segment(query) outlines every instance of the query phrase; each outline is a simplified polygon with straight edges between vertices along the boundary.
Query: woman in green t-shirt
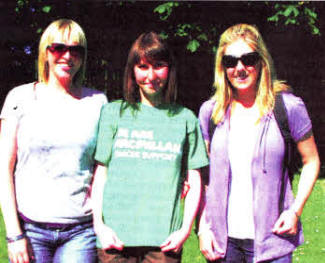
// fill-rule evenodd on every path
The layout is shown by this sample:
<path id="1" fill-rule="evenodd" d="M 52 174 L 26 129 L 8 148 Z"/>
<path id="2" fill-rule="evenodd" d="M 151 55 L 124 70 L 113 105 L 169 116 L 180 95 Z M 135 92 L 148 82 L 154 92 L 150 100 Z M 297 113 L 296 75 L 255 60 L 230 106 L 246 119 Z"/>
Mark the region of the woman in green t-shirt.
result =
<path id="1" fill-rule="evenodd" d="M 176 66 L 174 58 L 166 43 L 155 33 L 151 32 L 140 35 L 130 49 L 124 76 L 124 100 L 110 103 L 102 108 L 95 159 L 98 163 L 95 174 L 92 193 L 95 232 L 97 237 L 98 254 L 101 262 L 145 262 L 146 260 L 158 262 L 180 262 L 182 245 L 188 237 L 198 208 L 201 187 L 200 168 L 209 164 L 198 122 L 193 112 L 175 103 L 177 87 Z M 181 211 L 180 200 L 185 178 L 188 183 L 189 189 L 185 198 L 184 211 Z"/>

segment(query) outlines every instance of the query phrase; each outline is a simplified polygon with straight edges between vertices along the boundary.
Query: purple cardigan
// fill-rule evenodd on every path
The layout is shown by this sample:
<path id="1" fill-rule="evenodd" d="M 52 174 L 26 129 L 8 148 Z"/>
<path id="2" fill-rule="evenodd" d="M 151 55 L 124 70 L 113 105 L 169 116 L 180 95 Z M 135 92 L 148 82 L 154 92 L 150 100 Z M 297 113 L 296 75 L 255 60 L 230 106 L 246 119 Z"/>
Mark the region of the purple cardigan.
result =
<path id="1" fill-rule="evenodd" d="M 302 228 L 299 222 L 298 233 L 296 236 L 286 237 L 273 234 L 272 229 L 275 223 L 282 211 L 290 208 L 294 200 L 289 178 L 287 173 L 283 176 L 282 168 L 284 153 L 284 143 L 279 129 L 272 111 L 261 118 L 254 152 L 252 162 L 253 205 L 254 213 L 255 235 L 254 243 L 255 245 L 255 257 L 258 262 L 278 258 L 291 252 L 299 245 L 303 242 Z M 227 245 L 227 208 L 229 192 L 231 181 L 231 173 L 228 152 L 228 144 L 230 109 L 227 110 L 224 120 L 216 126 L 212 139 L 209 138 L 209 123 L 212 111 L 215 103 L 212 99 L 203 103 L 200 109 L 199 117 L 202 133 L 205 140 L 210 141 L 210 167 L 209 184 L 206 196 L 206 220 L 210 225 L 218 244 L 223 251 L 226 251 Z M 288 114 L 288 119 L 292 137 L 297 142 L 313 128 L 305 106 L 301 99 L 289 93 L 283 93 L 283 98 Z"/>

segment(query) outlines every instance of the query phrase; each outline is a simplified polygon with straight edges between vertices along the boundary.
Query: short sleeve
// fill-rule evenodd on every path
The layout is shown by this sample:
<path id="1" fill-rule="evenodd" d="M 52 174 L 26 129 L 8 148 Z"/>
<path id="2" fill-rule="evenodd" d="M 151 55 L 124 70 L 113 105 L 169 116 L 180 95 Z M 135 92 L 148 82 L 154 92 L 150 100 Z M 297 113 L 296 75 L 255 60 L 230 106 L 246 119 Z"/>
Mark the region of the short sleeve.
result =
<path id="1" fill-rule="evenodd" d="M 297 97 L 292 94 L 286 94 L 283 96 L 285 105 L 287 109 L 288 115 L 288 120 L 292 138 L 297 142 L 306 138 L 312 134 L 312 124 L 305 105 L 301 98 Z"/>
<path id="2" fill-rule="evenodd" d="M 196 169 L 209 165 L 209 162 L 204 141 L 202 135 L 198 120 L 194 115 L 192 112 L 190 117 L 191 117 L 187 122 L 187 136 L 188 140 L 187 165 L 187 170 Z"/>
<path id="3" fill-rule="evenodd" d="M 214 106 L 214 102 L 211 100 L 204 102 L 200 108 L 199 115 L 199 120 L 200 126 L 204 140 L 209 141 L 210 141 L 209 129 L 209 125 L 212 112 Z"/>
<path id="4" fill-rule="evenodd" d="M 97 143 L 95 155 L 95 160 L 107 166 L 111 158 L 113 143 L 115 134 L 117 130 L 117 124 L 119 115 L 119 111 L 116 107 L 116 103 L 109 103 L 102 106 L 99 122 L 99 126 L 97 139 Z"/>
<path id="5" fill-rule="evenodd" d="M 22 96 L 20 96 L 20 92 L 17 92 L 17 89 L 13 89 L 7 95 L 1 111 L 0 118 L 1 119 L 13 118 L 20 119 L 18 118 L 22 115 L 23 109 L 23 107 Z"/>
<path id="6" fill-rule="evenodd" d="M 99 99 L 99 103 L 103 106 L 103 105 L 107 104 L 108 100 L 107 102 L 107 98 L 105 94 L 103 93 L 99 93 L 98 95 Z"/>
<path id="7" fill-rule="evenodd" d="M 101 91 L 95 89 L 84 87 L 83 88 L 83 93 L 85 94 L 85 98 L 86 96 L 91 97 L 96 97 L 96 99 L 100 105 L 103 105 L 107 103 L 107 98 L 105 94 Z"/>

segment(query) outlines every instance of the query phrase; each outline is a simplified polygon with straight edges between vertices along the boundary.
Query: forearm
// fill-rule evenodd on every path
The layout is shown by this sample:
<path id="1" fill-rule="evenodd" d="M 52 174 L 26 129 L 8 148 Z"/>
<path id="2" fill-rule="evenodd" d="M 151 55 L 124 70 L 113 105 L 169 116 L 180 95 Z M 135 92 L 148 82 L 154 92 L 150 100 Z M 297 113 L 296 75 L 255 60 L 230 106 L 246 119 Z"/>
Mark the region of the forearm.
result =
<path id="1" fill-rule="evenodd" d="M 97 229 L 103 224 L 102 213 L 103 197 L 104 187 L 107 177 L 107 169 L 104 165 L 98 164 L 95 171 L 91 195 L 93 213 L 94 227 L 96 233 Z"/>
<path id="2" fill-rule="evenodd" d="M 294 204 L 293 204 L 292 208 L 299 217 L 301 215 L 305 204 L 309 197 L 311 193 L 318 176 L 320 164 L 319 159 L 317 157 L 305 164 L 303 166 L 298 186 L 298 189 Z"/>
<path id="3" fill-rule="evenodd" d="M 199 226 L 198 235 L 200 235 L 205 232 L 207 232 L 211 230 L 210 225 L 207 221 L 206 218 L 206 207 L 204 203 L 204 206 L 202 210 L 200 215 L 199 216 Z"/>
<path id="4" fill-rule="evenodd" d="M 10 121 L 6 121 L 2 120 L 1 126 L 0 141 L 0 203 L 4 220 L 6 227 L 7 236 L 15 236 L 20 235 L 22 231 L 19 223 L 17 211 L 15 191 L 14 180 L 14 170 L 16 159 L 17 146 L 16 145 L 16 122 L 12 120 Z"/>
<path id="5" fill-rule="evenodd" d="M 200 172 L 197 170 L 189 170 L 188 173 L 188 181 L 190 188 L 185 199 L 184 210 L 184 214 L 182 228 L 183 230 L 188 232 L 188 234 L 190 233 L 192 225 L 198 210 L 201 194 L 201 179 Z"/>
<path id="6" fill-rule="evenodd" d="M 22 232 L 19 221 L 17 211 L 15 193 L 13 181 L 13 177 L 7 172 L 1 174 L 0 185 L 0 201 L 2 213 L 6 228 L 7 236 L 16 236 L 21 234 Z M 1 168 L 0 169 L 3 171 Z"/>
<path id="7" fill-rule="evenodd" d="M 207 167 L 203 168 L 202 171 L 202 185 L 201 189 L 202 189 L 201 195 L 199 208 L 197 217 L 199 221 L 198 222 L 198 235 L 206 230 L 210 230 L 210 226 L 207 221 L 206 218 L 206 195 L 208 188 L 208 181 L 205 182 L 204 180 L 208 179 L 209 167 L 208 165 Z"/>

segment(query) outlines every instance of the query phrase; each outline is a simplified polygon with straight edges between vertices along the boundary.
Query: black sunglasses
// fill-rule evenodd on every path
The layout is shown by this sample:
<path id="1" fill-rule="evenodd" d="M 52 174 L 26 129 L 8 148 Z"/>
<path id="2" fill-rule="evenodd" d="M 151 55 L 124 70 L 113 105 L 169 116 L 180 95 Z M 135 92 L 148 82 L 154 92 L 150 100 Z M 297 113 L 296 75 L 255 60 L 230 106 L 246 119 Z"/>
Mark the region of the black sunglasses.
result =
<path id="1" fill-rule="evenodd" d="M 237 66 L 239 60 L 246 66 L 255 66 L 259 60 L 260 58 L 259 54 L 256 52 L 250 52 L 252 53 L 247 53 L 242 55 L 241 57 L 237 57 L 229 55 L 224 55 L 222 59 L 222 63 L 225 68 L 232 68 Z"/>
<path id="2" fill-rule="evenodd" d="M 56 55 L 62 55 L 66 52 L 69 51 L 71 55 L 71 56 L 78 57 L 83 57 L 85 53 L 85 49 L 84 47 L 79 45 L 75 45 L 69 46 L 64 44 L 58 43 L 52 43 L 51 45 L 47 46 L 47 49 L 52 53 Z"/>

